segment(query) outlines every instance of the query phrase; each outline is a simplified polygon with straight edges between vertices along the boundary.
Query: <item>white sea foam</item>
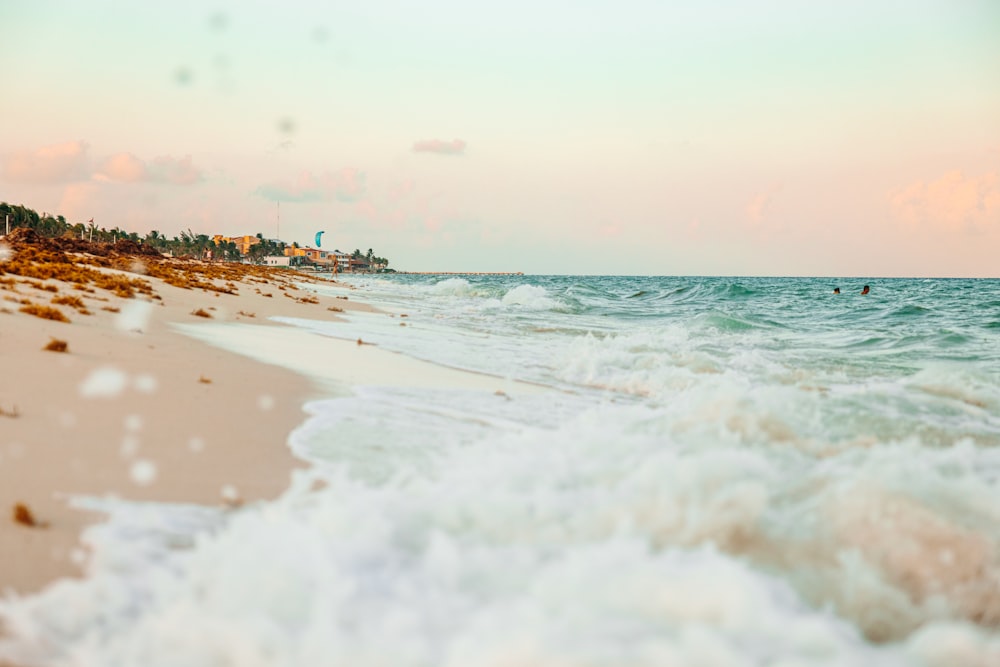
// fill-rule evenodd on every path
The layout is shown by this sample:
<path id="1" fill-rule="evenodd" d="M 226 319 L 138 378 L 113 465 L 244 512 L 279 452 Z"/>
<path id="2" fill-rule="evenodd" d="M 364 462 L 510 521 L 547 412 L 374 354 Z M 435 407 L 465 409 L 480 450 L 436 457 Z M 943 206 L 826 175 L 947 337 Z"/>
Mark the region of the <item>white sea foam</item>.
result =
<path id="1" fill-rule="evenodd" d="M 330 664 L 377 665 L 863 665 L 925 667 L 997 665 L 1000 644 L 1000 450 L 996 364 L 903 357 L 890 346 L 870 347 L 867 332 L 821 330 L 811 337 L 753 317 L 605 324 L 594 316 L 590 335 L 569 334 L 565 313 L 500 304 L 503 293 L 554 299 L 555 290 L 487 289 L 468 283 L 477 296 L 455 295 L 466 287 L 451 283 L 439 305 L 408 303 L 408 328 L 384 314 L 352 314 L 338 323 L 284 320 L 302 329 L 378 342 L 381 347 L 482 370 L 501 368 L 567 389 L 523 396 L 421 386 L 365 386 L 306 406 L 311 418 L 290 437 L 294 451 L 315 464 L 275 503 L 216 511 L 95 500 L 112 518 L 86 535 L 93 552 L 87 580 L 60 583 L 39 596 L 0 603 L 0 616 L 13 639 L 0 641 L 0 656 L 22 662 L 113 665 Z M 254 338 L 243 352 L 267 358 L 260 346 L 281 345 L 281 328 L 270 338 Z M 402 312 L 408 291 L 385 299 Z M 748 288 L 735 295 L 745 304 L 756 292 Z M 233 346 L 246 345 L 241 328 Z"/>
<path id="2" fill-rule="evenodd" d="M 472 296 L 474 292 L 470 284 L 466 279 L 458 278 L 450 278 L 441 281 L 433 285 L 430 289 L 430 293 L 439 296 Z"/>
<path id="3" fill-rule="evenodd" d="M 525 308 L 536 310 L 551 310 L 557 308 L 559 304 L 549 296 L 547 291 L 543 288 L 527 284 L 523 284 L 516 287 L 505 294 L 500 301 L 506 306 L 516 305 Z"/>

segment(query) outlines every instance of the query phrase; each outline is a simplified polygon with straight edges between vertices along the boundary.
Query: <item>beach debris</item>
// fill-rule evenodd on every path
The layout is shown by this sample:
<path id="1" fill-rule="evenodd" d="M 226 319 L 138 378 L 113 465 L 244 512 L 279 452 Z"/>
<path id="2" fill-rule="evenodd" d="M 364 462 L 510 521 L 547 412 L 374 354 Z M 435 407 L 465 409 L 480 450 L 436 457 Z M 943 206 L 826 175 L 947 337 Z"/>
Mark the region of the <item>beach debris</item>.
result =
<path id="1" fill-rule="evenodd" d="M 400 322 L 399 324 L 400 326 L 404 326 L 404 327 L 408 325 L 404 322 Z"/>
<path id="2" fill-rule="evenodd" d="M 16 405 L 14 405 L 10 408 L 5 408 L 2 406 L 0 406 L 0 417 L 17 418 L 21 415 Z"/>
<path id="3" fill-rule="evenodd" d="M 41 318 L 60 322 L 69 323 L 70 321 L 59 309 L 32 303 L 29 301 L 18 310 L 25 313 Z"/>
<path id="4" fill-rule="evenodd" d="M 53 293 L 58 293 L 59 289 L 57 285 L 47 284 L 38 281 L 28 280 L 19 281 L 23 284 L 28 285 L 40 291 L 47 291 Z"/>
<path id="5" fill-rule="evenodd" d="M 344 309 L 339 307 L 333 306 L 331 306 L 327 308 L 328 311 L 337 312 L 344 312 Z"/>
<path id="6" fill-rule="evenodd" d="M 48 522 L 41 522 L 37 520 L 28 506 L 24 503 L 18 502 L 13 506 L 12 515 L 13 522 L 29 527 L 38 528 L 44 528 L 48 526 Z"/>
<path id="7" fill-rule="evenodd" d="M 203 309 L 199 308 L 198 310 L 192 312 L 191 314 L 195 316 L 206 318 L 212 318 L 212 315 Z"/>
<path id="8" fill-rule="evenodd" d="M 128 377 L 124 372 L 112 367 L 102 367 L 92 371 L 79 386 L 79 394 L 85 398 L 114 398 L 123 392 L 128 383 Z"/>
<path id="9" fill-rule="evenodd" d="M 51 338 L 47 345 L 42 348 L 45 351 L 50 351 L 64 353 L 68 351 L 68 342 L 54 338 Z"/>
<path id="10" fill-rule="evenodd" d="M 364 344 L 364 341 L 359 337 L 357 340 L 357 345 L 360 346 Z"/>
<path id="11" fill-rule="evenodd" d="M 344 296 L 338 295 L 334 298 L 345 300 L 348 300 L 348 296 Z"/>
<path id="12" fill-rule="evenodd" d="M 246 312 L 242 310 L 240 310 L 239 312 L 238 310 L 238 315 L 245 316 L 243 317 L 253 318 L 255 317 L 255 313 L 250 312 Z"/>
<path id="13" fill-rule="evenodd" d="M 262 296 L 269 298 L 272 298 L 274 294 L 270 293 L 262 293 Z"/>
<path id="14" fill-rule="evenodd" d="M 118 313 L 120 312 L 120 308 L 112 306 L 103 306 L 100 310 L 114 313 Z"/>
<path id="15" fill-rule="evenodd" d="M 157 465 L 148 459 L 141 459 L 134 461 L 130 468 L 129 474 L 131 479 L 136 485 L 143 486 L 148 486 L 154 482 L 158 474 Z"/>
<path id="16" fill-rule="evenodd" d="M 311 304 L 317 304 L 320 302 L 317 298 L 310 296 L 307 296 L 299 298 L 295 300 L 300 303 Z"/>
<path id="17" fill-rule="evenodd" d="M 211 384 L 212 380 L 209 378 L 207 378 L 203 375 L 199 377 L 199 383 L 207 384 Z"/>
<path id="18" fill-rule="evenodd" d="M 86 306 L 80 297 L 72 295 L 58 295 L 52 298 L 51 303 L 57 305 L 65 305 L 75 309 L 82 314 L 90 314 L 87 310 Z"/>
<path id="19" fill-rule="evenodd" d="M 408 314 L 404 313 L 402 313 L 398 316 L 401 318 L 408 318 Z"/>

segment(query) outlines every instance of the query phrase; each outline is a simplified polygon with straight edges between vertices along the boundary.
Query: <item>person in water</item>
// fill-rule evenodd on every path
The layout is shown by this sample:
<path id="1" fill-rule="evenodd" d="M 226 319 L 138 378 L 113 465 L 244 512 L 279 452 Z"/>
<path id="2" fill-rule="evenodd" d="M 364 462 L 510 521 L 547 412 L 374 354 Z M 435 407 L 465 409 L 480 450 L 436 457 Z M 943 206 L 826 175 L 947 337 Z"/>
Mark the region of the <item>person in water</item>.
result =
<path id="1" fill-rule="evenodd" d="M 870 293 L 869 292 L 870 290 L 868 285 L 864 285 L 864 286 L 861 292 L 862 295 L 866 295 Z"/>
<path id="2" fill-rule="evenodd" d="M 833 294 L 838 295 L 841 293 L 839 287 L 835 287 L 833 291 Z"/>

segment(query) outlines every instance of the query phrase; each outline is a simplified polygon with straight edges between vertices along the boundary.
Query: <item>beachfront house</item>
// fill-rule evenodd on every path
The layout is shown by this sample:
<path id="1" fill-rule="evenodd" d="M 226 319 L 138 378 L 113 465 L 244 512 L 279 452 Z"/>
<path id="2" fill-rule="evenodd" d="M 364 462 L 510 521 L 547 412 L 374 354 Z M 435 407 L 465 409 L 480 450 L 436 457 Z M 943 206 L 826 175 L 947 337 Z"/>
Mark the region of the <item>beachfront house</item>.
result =
<path id="1" fill-rule="evenodd" d="M 247 255 L 251 247 L 261 242 L 260 238 L 248 235 L 235 237 L 228 237 L 220 235 L 214 235 L 212 238 L 214 243 L 217 245 L 224 243 L 234 243 L 241 255 Z"/>
<path id="2" fill-rule="evenodd" d="M 328 251 L 306 247 L 286 246 L 284 250 L 284 256 L 294 258 L 301 258 L 299 263 L 313 264 L 322 267 L 332 266 L 333 261 L 332 254 Z M 298 265 L 293 260 L 292 265 Z"/>
<path id="3" fill-rule="evenodd" d="M 334 258 L 334 262 L 338 272 L 345 272 L 350 271 L 350 256 L 346 253 L 342 252 L 338 250 L 334 250 L 332 254 Z"/>

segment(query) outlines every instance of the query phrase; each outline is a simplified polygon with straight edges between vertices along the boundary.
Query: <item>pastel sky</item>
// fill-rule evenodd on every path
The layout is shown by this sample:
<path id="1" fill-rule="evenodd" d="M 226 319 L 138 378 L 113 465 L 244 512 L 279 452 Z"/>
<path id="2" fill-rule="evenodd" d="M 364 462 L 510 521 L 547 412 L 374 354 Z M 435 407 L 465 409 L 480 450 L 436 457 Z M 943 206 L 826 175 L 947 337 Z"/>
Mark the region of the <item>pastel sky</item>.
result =
<path id="1" fill-rule="evenodd" d="M 373 250 L 399 269 L 691 275 L 1000 276 L 1000 3 L 993 0 L 705 0 L 507 0 L 501 4 L 452 0 L 333 2 L 55 0 L 2 0 L 0 9 L 0 200 L 104 226 L 139 231 L 278 235 L 287 242 L 311 243 L 314 231 L 325 230 L 324 248 Z"/>

